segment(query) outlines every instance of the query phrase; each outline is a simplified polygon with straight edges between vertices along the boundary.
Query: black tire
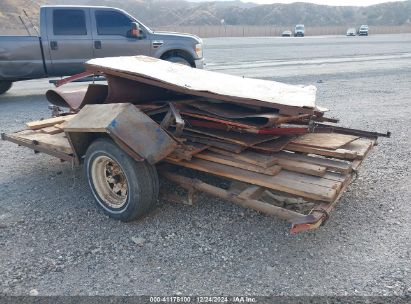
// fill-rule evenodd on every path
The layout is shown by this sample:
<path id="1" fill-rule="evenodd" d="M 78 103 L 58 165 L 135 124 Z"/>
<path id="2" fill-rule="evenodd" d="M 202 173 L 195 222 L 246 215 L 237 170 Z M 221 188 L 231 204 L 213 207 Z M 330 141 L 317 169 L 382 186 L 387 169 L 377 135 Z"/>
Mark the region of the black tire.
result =
<path id="1" fill-rule="evenodd" d="M 13 82 L 11 81 L 0 80 L 0 94 L 3 94 L 9 90 L 12 86 Z"/>
<path id="2" fill-rule="evenodd" d="M 170 62 L 177 63 L 188 66 L 192 67 L 191 63 L 186 59 L 180 56 L 172 56 L 165 59 L 165 60 Z"/>
<path id="3" fill-rule="evenodd" d="M 148 166 L 153 183 L 153 193 L 152 206 L 153 206 L 157 203 L 159 194 L 159 190 L 160 186 L 159 183 L 159 179 L 156 167 L 152 165 L 149 164 Z"/>
<path id="4" fill-rule="evenodd" d="M 146 214 L 158 199 L 158 177 L 155 167 L 146 162 L 137 162 L 116 145 L 111 139 L 101 138 L 94 141 L 89 147 L 86 153 L 85 162 L 85 172 L 90 188 L 98 206 L 108 215 L 112 218 L 127 222 L 138 218 Z M 116 184 L 122 183 L 127 185 L 126 195 L 121 195 L 122 190 L 117 193 L 112 189 L 110 190 L 111 184 L 108 180 L 107 171 L 107 165 L 103 169 L 105 173 L 98 173 L 101 172 L 102 161 L 107 162 L 108 158 L 110 164 L 115 164 L 120 173 L 114 176 L 119 180 Z M 104 192 L 106 188 L 110 192 Z M 122 202 L 118 203 L 121 198 Z M 112 165 L 111 169 L 115 168 Z M 104 196 L 103 193 L 108 194 Z"/>

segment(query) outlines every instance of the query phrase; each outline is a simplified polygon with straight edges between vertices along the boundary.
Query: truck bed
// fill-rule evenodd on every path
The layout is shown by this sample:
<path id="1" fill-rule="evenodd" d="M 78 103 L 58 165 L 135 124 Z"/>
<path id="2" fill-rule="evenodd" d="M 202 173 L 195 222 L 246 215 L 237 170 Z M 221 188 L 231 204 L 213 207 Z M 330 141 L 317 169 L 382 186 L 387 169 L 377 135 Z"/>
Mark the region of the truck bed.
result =
<path id="1" fill-rule="evenodd" d="M 0 36 L 0 80 L 15 80 L 28 79 L 41 78 L 46 76 L 44 61 L 44 57 L 42 52 L 41 39 L 36 36 Z"/>

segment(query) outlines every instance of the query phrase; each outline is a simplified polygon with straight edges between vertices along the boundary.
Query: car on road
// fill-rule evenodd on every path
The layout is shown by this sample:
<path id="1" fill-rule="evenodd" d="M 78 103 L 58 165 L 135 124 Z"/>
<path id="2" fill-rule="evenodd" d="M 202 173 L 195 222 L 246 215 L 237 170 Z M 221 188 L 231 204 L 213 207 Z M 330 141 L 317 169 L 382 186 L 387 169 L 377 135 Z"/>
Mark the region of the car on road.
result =
<path id="1" fill-rule="evenodd" d="M 368 36 L 369 32 L 369 28 L 368 25 L 361 25 L 361 26 L 358 31 L 358 35 L 361 36 L 366 35 L 364 36 Z"/>
<path id="2" fill-rule="evenodd" d="M 287 30 L 283 31 L 281 36 L 284 37 L 291 37 L 292 35 L 292 31 L 290 30 Z"/>
<path id="3" fill-rule="evenodd" d="M 349 28 L 346 33 L 346 36 L 356 36 L 356 29 L 354 28 Z"/>
<path id="4" fill-rule="evenodd" d="M 305 35 L 305 26 L 302 24 L 298 24 L 295 26 L 294 35 L 296 37 L 304 37 Z"/>
<path id="5" fill-rule="evenodd" d="M 99 6 L 66 6 L 43 6 L 40 10 L 40 36 L 0 36 L 0 94 L 4 93 L 11 88 L 13 82 L 17 81 L 50 77 L 70 76 L 84 71 L 83 63 L 92 58 L 135 55 L 145 55 L 187 65 L 198 68 L 203 68 L 203 41 L 195 35 L 153 31 L 125 11 L 116 8 Z"/>

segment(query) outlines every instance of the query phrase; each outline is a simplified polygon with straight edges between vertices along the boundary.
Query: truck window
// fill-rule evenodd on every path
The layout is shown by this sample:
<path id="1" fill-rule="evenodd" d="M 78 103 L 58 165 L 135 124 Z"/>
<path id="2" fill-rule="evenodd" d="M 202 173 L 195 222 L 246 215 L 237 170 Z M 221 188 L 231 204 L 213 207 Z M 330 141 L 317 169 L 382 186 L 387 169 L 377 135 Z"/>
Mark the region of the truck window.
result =
<path id="1" fill-rule="evenodd" d="M 57 9 L 53 11 L 53 31 L 54 35 L 87 35 L 87 31 L 85 18 L 85 14 L 83 10 L 71 9 Z"/>
<path id="2" fill-rule="evenodd" d="M 127 37 L 131 29 L 131 24 L 132 20 L 126 16 L 118 12 L 112 11 L 102 11 L 100 10 L 95 12 L 96 21 L 97 27 L 97 33 L 100 35 L 118 35 Z"/>

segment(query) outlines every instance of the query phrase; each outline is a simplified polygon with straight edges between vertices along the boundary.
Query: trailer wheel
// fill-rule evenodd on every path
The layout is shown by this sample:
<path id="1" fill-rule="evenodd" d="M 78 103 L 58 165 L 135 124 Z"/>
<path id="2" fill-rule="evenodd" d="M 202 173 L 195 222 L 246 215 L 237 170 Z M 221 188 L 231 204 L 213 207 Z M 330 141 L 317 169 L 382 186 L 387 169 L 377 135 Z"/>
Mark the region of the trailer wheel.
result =
<path id="1" fill-rule="evenodd" d="M 12 86 L 12 81 L 10 81 L 0 80 L 0 94 L 3 94 L 9 90 Z"/>
<path id="2" fill-rule="evenodd" d="M 87 179 L 93 195 L 99 207 L 103 209 L 106 214 L 113 218 L 124 221 L 130 221 L 140 217 L 147 213 L 157 199 L 158 193 L 158 178 L 154 167 L 146 162 L 137 162 L 128 155 L 122 150 L 112 141 L 104 137 L 93 142 L 88 149 L 85 158 L 85 167 Z"/>

